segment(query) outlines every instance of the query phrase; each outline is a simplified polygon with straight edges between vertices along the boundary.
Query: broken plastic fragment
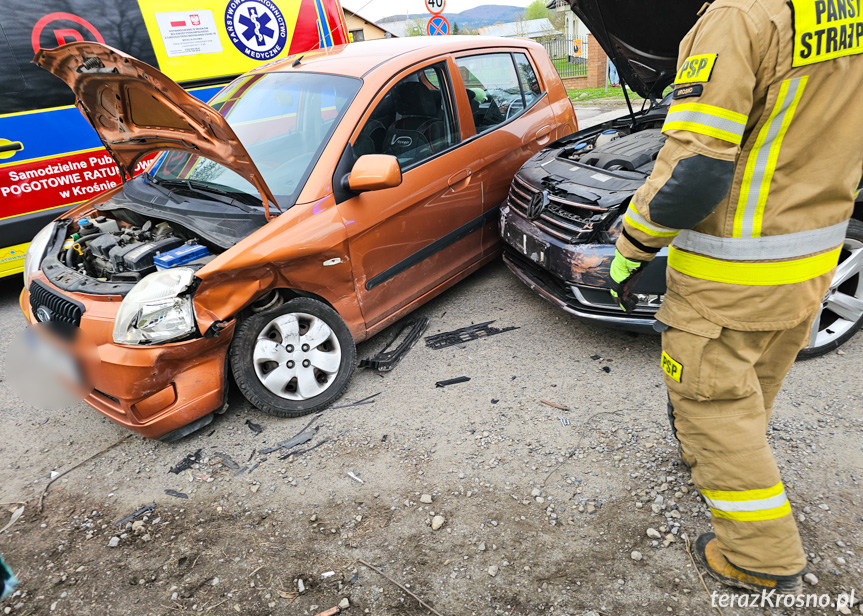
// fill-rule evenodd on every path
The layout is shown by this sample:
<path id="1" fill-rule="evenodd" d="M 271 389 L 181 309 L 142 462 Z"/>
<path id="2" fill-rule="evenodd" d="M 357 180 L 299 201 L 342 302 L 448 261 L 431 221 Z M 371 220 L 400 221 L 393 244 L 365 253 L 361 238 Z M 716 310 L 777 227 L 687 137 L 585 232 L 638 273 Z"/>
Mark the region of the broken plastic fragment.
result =
<path id="1" fill-rule="evenodd" d="M 434 335 L 425 338 L 427 347 L 433 349 L 440 349 L 478 339 L 518 329 L 519 328 L 514 326 L 506 327 L 501 329 L 489 326 L 496 321 L 490 321 Z"/>

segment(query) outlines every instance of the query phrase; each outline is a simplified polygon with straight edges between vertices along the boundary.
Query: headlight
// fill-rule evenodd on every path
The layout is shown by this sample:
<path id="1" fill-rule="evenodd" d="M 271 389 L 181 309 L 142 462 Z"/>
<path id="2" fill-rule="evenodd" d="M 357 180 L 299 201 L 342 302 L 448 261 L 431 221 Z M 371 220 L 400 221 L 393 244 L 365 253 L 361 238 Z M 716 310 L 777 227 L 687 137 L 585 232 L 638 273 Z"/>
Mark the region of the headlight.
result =
<path id="1" fill-rule="evenodd" d="M 52 238 L 57 226 L 57 222 L 52 222 L 38 232 L 29 245 L 27 252 L 25 256 L 24 275 L 25 286 L 29 288 L 32 277 L 40 270 L 42 260 L 44 258 L 48 243 Z"/>
<path id="2" fill-rule="evenodd" d="M 189 288 L 194 278 L 194 270 L 187 268 L 174 268 L 151 273 L 136 284 L 122 302 L 115 321 L 113 332 L 113 342 L 120 344 L 150 344 L 167 342 L 184 337 L 194 332 L 196 326 L 191 297 L 179 295 Z"/>

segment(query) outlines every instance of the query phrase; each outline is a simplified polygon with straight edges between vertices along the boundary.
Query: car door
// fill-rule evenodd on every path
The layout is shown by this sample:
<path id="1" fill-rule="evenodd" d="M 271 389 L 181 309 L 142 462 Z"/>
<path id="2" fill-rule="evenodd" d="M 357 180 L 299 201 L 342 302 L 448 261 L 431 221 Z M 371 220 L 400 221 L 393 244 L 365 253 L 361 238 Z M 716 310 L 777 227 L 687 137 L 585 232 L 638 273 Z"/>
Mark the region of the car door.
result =
<path id="1" fill-rule="evenodd" d="M 556 128 L 556 122 L 547 91 L 537 75 L 527 50 L 510 48 L 475 51 L 455 55 L 454 59 L 458 70 L 457 86 L 465 90 L 471 108 L 468 121 L 473 123 L 476 135 L 470 146 L 483 154 L 478 159 L 483 164 L 477 165 L 474 174 L 481 174 L 483 181 L 483 211 L 486 217 L 481 236 L 481 252 L 485 254 L 498 249 L 500 238 L 496 213 L 500 204 L 505 200 L 514 175 L 526 160 L 550 142 Z"/>
<path id="2" fill-rule="evenodd" d="M 347 229 L 357 294 L 366 324 L 370 327 L 433 289 L 478 259 L 482 208 L 481 186 L 472 180 L 473 162 L 460 147 L 462 139 L 456 105 L 453 96 L 451 70 L 446 58 L 438 58 L 409 68 L 394 76 L 375 98 L 351 139 L 354 155 L 383 154 L 397 157 L 402 173 L 402 182 L 396 187 L 352 195 L 338 204 Z"/>

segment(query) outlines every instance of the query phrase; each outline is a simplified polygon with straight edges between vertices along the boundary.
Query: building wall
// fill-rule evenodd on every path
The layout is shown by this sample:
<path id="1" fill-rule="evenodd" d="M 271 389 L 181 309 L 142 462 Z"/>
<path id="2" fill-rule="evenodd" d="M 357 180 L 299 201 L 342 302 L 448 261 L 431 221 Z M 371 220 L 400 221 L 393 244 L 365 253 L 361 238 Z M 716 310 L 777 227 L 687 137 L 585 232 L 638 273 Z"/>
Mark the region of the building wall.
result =
<path id="1" fill-rule="evenodd" d="M 349 32 L 359 31 L 363 31 L 363 40 L 370 40 L 386 38 L 386 31 L 374 24 L 366 21 L 345 10 L 345 17 Z"/>
<path id="2" fill-rule="evenodd" d="M 563 78 L 563 82 L 566 89 L 603 88 L 606 86 L 607 74 L 607 56 L 593 35 L 588 35 L 588 56 L 587 76 Z"/>
<path id="3" fill-rule="evenodd" d="M 564 3 L 554 9 L 556 12 L 565 14 L 564 36 L 570 39 L 580 38 L 588 34 L 588 30 L 581 20 L 574 14 L 570 8 L 568 3 Z"/>

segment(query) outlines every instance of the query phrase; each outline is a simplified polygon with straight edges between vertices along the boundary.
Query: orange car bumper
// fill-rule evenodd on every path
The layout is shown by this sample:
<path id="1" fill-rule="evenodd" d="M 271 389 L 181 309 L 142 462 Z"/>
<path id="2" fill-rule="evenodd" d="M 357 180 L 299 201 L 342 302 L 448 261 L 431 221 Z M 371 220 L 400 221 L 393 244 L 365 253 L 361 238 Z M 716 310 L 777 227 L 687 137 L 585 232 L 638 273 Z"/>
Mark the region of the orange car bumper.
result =
<path id="1" fill-rule="evenodd" d="M 72 353 L 81 365 L 86 382 L 84 400 L 94 408 L 116 422 L 148 438 L 160 438 L 209 414 L 223 406 L 226 390 L 226 357 L 234 329 L 233 321 L 216 337 L 195 339 L 159 345 L 135 347 L 114 344 L 112 338 L 113 317 L 120 305 L 120 298 L 111 299 L 67 294 L 51 285 L 54 290 L 84 304 L 85 311 L 81 321 L 80 329 L 85 338 L 95 343 L 95 353 L 73 347 Z M 22 311 L 31 324 L 37 323 L 31 312 L 28 290 L 24 289 L 19 300 Z M 39 278 L 47 286 L 47 280 Z"/>

